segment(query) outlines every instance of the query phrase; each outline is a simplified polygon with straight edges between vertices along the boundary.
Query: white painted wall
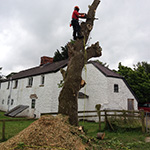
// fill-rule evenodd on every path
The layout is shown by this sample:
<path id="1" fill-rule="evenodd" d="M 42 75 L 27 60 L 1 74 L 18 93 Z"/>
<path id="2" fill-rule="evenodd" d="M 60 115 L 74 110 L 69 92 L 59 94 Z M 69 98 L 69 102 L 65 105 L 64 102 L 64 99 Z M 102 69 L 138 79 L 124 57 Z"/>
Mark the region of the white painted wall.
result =
<path id="1" fill-rule="evenodd" d="M 139 109 L 137 107 L 137 103 L 136 99 L 129 89 L 128 88 L 123 80 L 118 78 L 113 78 L 109 77 L 108 79 L 107 77 L 108 82 L 108 86 L 107 90 L 109 94 L 108 95 L 108 99 L 109 103 L 107 105 L 108 108 L 115 109 L 122 109 L 127 110 L 128 108 L 128 99 L 134 99 L 134 108 L 135 110 Z M 119 92 L 117 93 L 114 92 L 114 84 L 118 84 L 119 88 Z"/>
<path id="2" fill-rule="evenodd" d="M 57 84 L 62 80 L 62 76 L 60 72 L 56 72 L 58 73 L 45 74 L 45 82 L 44 86 L 40 86 L 41 84 L 41 75 L 33 77 L 33 83 L 32 87 L 26 87 L 28 84 L 28 78 L 20 79 L 18 81 L 18 86 L 16 89 L 12 89 L 11 99 L 14 99 L 14 104 L 12 105 L 10 105 L 10 110 L 11 109 L 18 105 L 28 105 L 29 107 L 28 116 L 32 117 L 35 112 L 36 114 L 36 116 L 41 116 L 38 114 L 42 113 L 51 112 L 57 112 L 58 110 L 58 96 L 61 89 L 60 88 L 59 89 Z M 8 109 L 8 107 L 7 102 L 10 89 L 7 89 L 7 86 L 8 82 L 3 82 L 0 91 L 0 110 L 7 111 Z M 31 109 L 31 103 L 32 99 L 30 97 L 31 94 L 36 94 L 38 98 L 36 100 L 36 107 L 35 109 Z M 5 101 L 5 103 L 3 105 L 2 102 L 3 98 Z"/>
<path id="3" fill-rule="evenodd" d="M 83 90 L 82 88 L 81 90 L 82 92 L 89 96 L 89 98 L 87 99 L 79 99 L 79 110 L 94 110 L 96 104 L 101 104 L 101 109 L 123 109 L 127 110 L 127 99 L 134 99 L 134 107 L 136 111 L 137 109 L 137 102 L 135 98 L 122 79 L 118 78 L 107 77 L 91 64 L 88 64 L 86 68 L 87 71 L 83 70 L 83 71 L 82 75 L 87 84 L 86 85 Z M 118 84 L 119 88 L 119 92 L 118 93 L 114 93 L 114 84 Z"/>
<path id="4" fill-rule="evenodd" d="M 87 99 L 79 99 L 78 102 L 78 109 L 79 111 L 88 110 L 94 110 L 96 104 L 101 104 L 102 106 L 101 110 L 102 109 L 127 109 L 127 99 L 130 98 L 136 99 L 134 97 L 127 87 L 122 79 L 107 77 L 103 75 L 100 71 L 91 64 L 86 65 L 86 72 L 84 69 L 82 75 L 87 84 L 86 85 L 83 89 L 81 89 L 82 92 L 89 96 L 89 98 Z M 57 84 L 62 80 L 62 76 L 60 72 L 58 71 L 57 73 L 45 74 L 45 83 L 43 87 L 40 87 L 41 83 L 41 75 L 35 76 L 33 78 L 33 84 L 31 88 L 27 88 L 28 82 L 28 78 L 20 79 L 18 81 L 18 86 L 16 89 L 12 89 L 11 99 L 14 99 L 14 104 L 10 106 L 10 109 L 18 105 L 28 105 L 29 107 L 28 112 L 27 110 L 28 116 L 33 117 L 34 113 L 38 117 L 40 117 L 40 113 L 55 112 L 59 111 L 58 110 L 58 99 L 59 93 L 61 89 L 60 88 L 59 89 Z M 8 107 L 7 103 L 9 92 L 10 94 L 10 89 L 7 89 L 7 86 L 8 82 L 3 82 L 2 84 L 1 82 L 0 97 L 0 110 L 7 111 Z M 36 104 L 36 108 L 35 109 L 31 109 L 31 100 L 30 96 L 31 94 L 35 94 L 37 95 Z M 114 93 L 114 84 L 118 84 L 119 86 L 119 93 Z M 135 107 L 135 111 L 137 108 L 137 103 L 135 99 L 134 103 Z M 4 98 L 4 104 L 1 103 Z M 14 86 L 14 80 L 13 82 L 13 88 Z"/>
<path id="5" fill-rule="evenodd" d="M 83 78 L 86 82 L 86 86 L 83 88 L 85 89 L 81 89 L 82 92 L 89 96 L 89 99 L 85 100 L 85 104 L 80 105 L 81 100 L 82 102 L 84 101 L 83 99 L 79 99 L 79 110 L 94 110 L 96 104 L 101 104 L 102 106 L 107 103 L 108 103 L 107 92 L 106 93 L 107 87 L 107 80 L 105 76 L 97 69 L 91 64 L 87 64 L 89 65 L 86 65 L 86 69 L 83 70 L 82 76 Z"/>

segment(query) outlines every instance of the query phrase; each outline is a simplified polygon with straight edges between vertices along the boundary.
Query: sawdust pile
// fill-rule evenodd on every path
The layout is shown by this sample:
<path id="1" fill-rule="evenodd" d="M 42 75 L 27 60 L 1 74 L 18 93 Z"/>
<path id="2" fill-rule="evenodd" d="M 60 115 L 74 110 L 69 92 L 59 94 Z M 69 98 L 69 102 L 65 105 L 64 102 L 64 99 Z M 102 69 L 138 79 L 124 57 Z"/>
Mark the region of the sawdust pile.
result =
<path id="1" fill-rule="evenodd" d="M 46 116 L 42 116 L 41 118 L 34 122 L 28 127 L 12 138 L 0 144 L 0 149 L 5 150 L 10 150 L 8 149 L 15 150 L 19 149 L 30 150 L 55 150 L 59 149 L 66 150 L 85 150 L 85 147 L 87 147 L 83 144 L 81 139 L 79 135 L 81 134 L 78 130 L 78 128 L 71 126 L 68 122 L 68 118 L 61 115 L 56 116 L 56 117 L 48 115 Z"/>

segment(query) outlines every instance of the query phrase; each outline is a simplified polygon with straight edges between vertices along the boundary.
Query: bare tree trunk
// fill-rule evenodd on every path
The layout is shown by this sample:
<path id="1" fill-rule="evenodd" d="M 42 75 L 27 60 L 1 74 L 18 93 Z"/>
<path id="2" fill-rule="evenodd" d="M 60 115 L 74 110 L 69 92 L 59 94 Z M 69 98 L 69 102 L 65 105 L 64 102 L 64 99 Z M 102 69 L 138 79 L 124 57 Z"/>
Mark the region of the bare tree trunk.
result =
<path id="1" fill-rule="evenodd" d="M 71 42 L 67 44 L 68 47 L 69 59 L 68 67 L 66 72 L 66 76 L 64 80 L 64 85 L 60 93 L 59 98 L 59 104 L 58 113 L 64 114 L 69 116 L 69 120 L 70 124 L 78 126 L 78 94 L 79 90 L 84 86 L 82 85 L 81 84 L 82 78 L 81 76 L 83 67 L 88 60 L 89 59 L 93 57 L 97 57 L 101 56 L 101 52 L 102 50 L 100 46 L 99 47 L 99 42 L 96 43 L 87 48 L 85 48 L 89 35 L 93 27 L 95 15 L 96 10 L 100 2 L 100 0 L 94 0 L 91 6 L 89 6 L 89 10 L 87 14 L 87 18 L 85 23 L 84 21 L 81 25 L 81 30 L 82 34 L 84 37 L 84 39 L 79 39 L 74 42 L 75 43 Z"/>

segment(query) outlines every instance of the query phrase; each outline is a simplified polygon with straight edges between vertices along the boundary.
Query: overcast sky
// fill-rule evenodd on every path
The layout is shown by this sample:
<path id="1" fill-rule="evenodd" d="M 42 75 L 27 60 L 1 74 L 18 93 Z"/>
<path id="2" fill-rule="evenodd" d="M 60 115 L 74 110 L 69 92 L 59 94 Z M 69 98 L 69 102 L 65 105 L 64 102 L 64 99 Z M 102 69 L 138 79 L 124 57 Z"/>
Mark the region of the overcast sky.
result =
<path id="1" fill-rule="evenodd" d="M 66 45 L 66 43 L 72 39 L 72 30 L 69 26 L 73 9 L 77 4 L 80 8 L 80 12 L 88 12 L 88 7 L 94 0 L 0 0 L 0 67 L 3 67 L 2 72 L 5 76 L 6 75 L 12 72 L 16 72 L 40 65 L 40 56 L 48 56 L 53 57 L 55 51 L 61 47 Z M 103 50 L 102 55 L 99 60 L 108 64 L 111 69 L 117 69 L 119 61 L 124 65 L 131 67 L 138 62 L 145 61 L 150 62 L 150 0 L 102 0 L 97 10 L 96 15 L 100 20 L 95 21 L 94 27 L 90 35 L 89 45 L 98 41 L 99 41 Z"/>

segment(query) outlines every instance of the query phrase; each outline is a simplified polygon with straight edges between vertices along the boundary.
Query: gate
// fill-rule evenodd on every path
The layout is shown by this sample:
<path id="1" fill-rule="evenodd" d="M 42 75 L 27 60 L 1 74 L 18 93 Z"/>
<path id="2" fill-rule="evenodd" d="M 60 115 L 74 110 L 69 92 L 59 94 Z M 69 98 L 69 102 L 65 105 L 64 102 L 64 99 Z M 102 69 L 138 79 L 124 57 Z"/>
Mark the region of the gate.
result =
<path id="1" fill-rule="evenodd" d="M 145 120 L 146 124 L 145 122 L 146 126 L 146 132 L 149 133 L 150 133 L 150 112 L 145 112 Z"/>

